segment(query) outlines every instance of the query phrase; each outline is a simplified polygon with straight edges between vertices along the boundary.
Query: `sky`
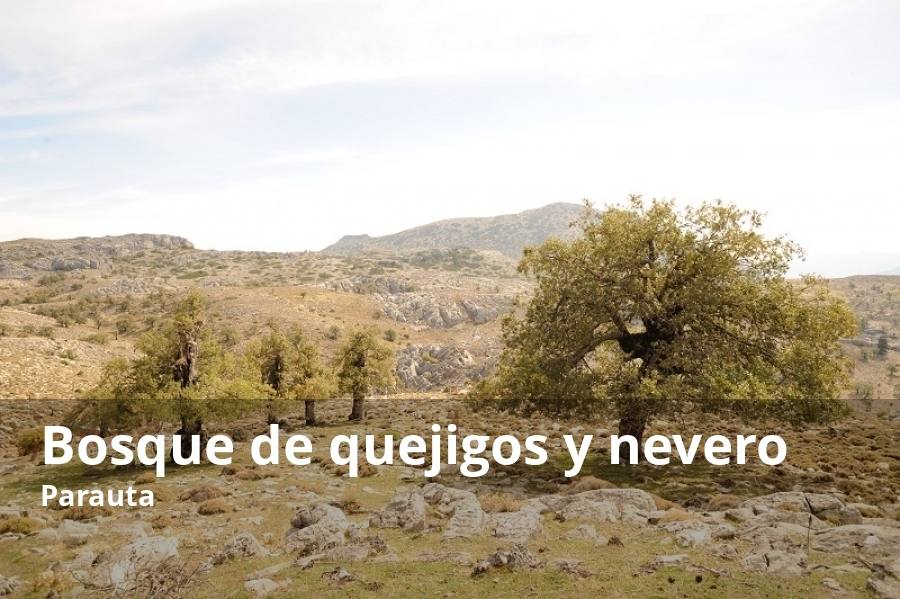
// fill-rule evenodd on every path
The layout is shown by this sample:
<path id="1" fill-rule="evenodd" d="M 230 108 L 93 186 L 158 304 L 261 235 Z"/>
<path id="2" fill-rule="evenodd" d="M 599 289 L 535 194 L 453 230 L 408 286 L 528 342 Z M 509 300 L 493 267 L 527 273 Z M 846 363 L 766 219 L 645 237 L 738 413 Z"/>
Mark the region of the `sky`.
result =
<path id="1" fill-rule="evenodd" d="M 346 234 L 385 234 L 444 218 L 512 213 L 558 201 L 616 203 L 635 193 L 691 204 L 716 198 L 768 213 L 767 232 L 787 235 L 804 246 L 819 271 L 862 255 L 889 266 L 900 254 L 900 4 L 896 0 L 580 2 L 483 1 L 82 0 L 78 2 L 0 0 L 0 240 L 28 237 L 52 238 L 147 232 L 183 235 L 203 249 L 318 250 Z"/>

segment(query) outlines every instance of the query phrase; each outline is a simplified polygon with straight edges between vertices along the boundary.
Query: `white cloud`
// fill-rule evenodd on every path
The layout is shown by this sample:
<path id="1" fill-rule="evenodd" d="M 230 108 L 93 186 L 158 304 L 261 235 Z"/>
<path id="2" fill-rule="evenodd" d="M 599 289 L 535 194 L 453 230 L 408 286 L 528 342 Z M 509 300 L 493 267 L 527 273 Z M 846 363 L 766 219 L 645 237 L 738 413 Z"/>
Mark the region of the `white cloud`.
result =
<path id="1" fill-rule="evenodd" d="M 34 0 L 4 9 L 0 24 L 0 128 L 0 151 L 0 238 L 114 233 L 139 229 L 186 234 L 202 247 L 292 249 L 319 248 L 345 233 L 386 233 L 439 218 L 512 212 L 554 201 L 618 201 L 631 191 L 692 201 L 719 197 L 769 211 L 773 230 L 789 232 L 813 251 L 890 251 L 899 219 L 900 79 L 891 61 L 900 49 L 894 32 L 900 16 L 895 2 L 762 1 L 738 3 L 709 0 L 685 2 L 388 1 L 170 0 L 86 0 L 75 4 Z"/>

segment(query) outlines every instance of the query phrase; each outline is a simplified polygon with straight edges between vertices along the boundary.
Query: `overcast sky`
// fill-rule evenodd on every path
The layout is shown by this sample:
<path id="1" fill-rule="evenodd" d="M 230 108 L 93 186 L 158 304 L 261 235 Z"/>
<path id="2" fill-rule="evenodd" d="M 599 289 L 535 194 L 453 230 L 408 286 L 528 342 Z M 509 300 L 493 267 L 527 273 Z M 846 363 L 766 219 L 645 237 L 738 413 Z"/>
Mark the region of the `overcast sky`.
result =
<path id="1" fill-rule="evenodd" d="M 0 0 L 0 239 L 162 232 L 184 235 L 202 248 L 285 250 L 319 249 L 347 233 L 385 234 L 441 218 L 515 212 L 557 201 L 618 202 L 633 192 L 691 202 L 719 198 L 767 212 L 772 233 L 788 233 L 818 259 L 831 254 L 900 252 L 900 1 L 637 2 L 425 1 L 122 0 L 65 2 Z"/>

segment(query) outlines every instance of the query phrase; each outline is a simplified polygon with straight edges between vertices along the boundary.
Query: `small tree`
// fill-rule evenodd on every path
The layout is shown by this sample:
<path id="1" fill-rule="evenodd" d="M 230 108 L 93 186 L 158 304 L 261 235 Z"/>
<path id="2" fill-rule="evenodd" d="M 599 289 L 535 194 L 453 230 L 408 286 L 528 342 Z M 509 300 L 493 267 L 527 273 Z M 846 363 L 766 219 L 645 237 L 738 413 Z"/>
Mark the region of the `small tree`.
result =
<path id="1" fill-rule="evenodd" d="M 365 417 L 364 398 L 375 389 L 386 389 L 393 386 L 394 379 L 393 374 L 394 362 L 392 350 L 376 338 L 375 333 L 369 330 L 354 330 L 338 351 L 337 362 L 337 374 L 339 391 L 351 395 L 353 402 L 349 420 L 361 420 Z"/>
<path id="2" fill-rule="evenodd" d="M 308 341 L 300 328 L 293 328 L 286 335 L 274 326 L 271 333 L 252 346 L 248 351 L 260 374 L 262 382 L 271 390 L 271 396 L 267 401 L 267 416 L 270 424 L 278 421 L 278 412 L 287 401 L 304 400 L 306 424 L 310 426 L 317 424 L 315 412 L 315 401 L 331 396 L 334 389 L 333 379 L 327 371 L 321 366 L 316 348 Z"/>
<path id="3" fill-rule="evenodd" d="M 679 212 L 671 202 L 654 201 L 649 205 L 635 195 L 628 206 L 611 208 L 601 213 L 588 208 L 580 224 L 581 236 L 570 242 L 553 240 L 526 252 L 519 269 L 535 278 L 536 288 L 521 317 L 509 316 L 502 325 L 505 348 L 493 377 L 475 387 L 475 397 L 499 399 L 501 406 L 530 408 L 548 412 L 589 412 L 609 402 L 618 409 L 620 435 L 632 435 L 641 441 L 649 419 L 685 400 L 706 408 L 760 409 L 788 420 L 825 420 L 847 408 L 836 398 L 848 382 L 849 361 L 842 355 L 837 340 L 855 335 L 856 321 L 846 302 L 830 294 L 818 279 L 808 278 L 798 282 L 786 280 L 786 272 L 800 249 L 783 239 L 766 239 L 760 232 L 761 216 L 716 202 Z"/>
<path id="4" fill-rule="evenodd" d="M 877 344 L 877 350 L 878 356 L 883 358 L 886 357 L 890 348 L 889 343 L 887 336 L 883 335 L 878 338 Z"/>
<path id="5" fill-rule="evenodd" d="M 243 400 L 268 397 L 270 390 L 252 376 L 244 357 L 224 353 L 212 334 L 205 315 L 205 302 L 200 292 L 192 291 L 179 302 L 167 322 L 157 330 L 145 334 L 136 344 L 141 356 L 128 362 L 114 361 L 107 365 L 99 385 L 87 393 L 89 413 L 99 417 L 105 414 L 112 421 L 120 422 L 123 415 L 132 412 L 136 418 L 179 421 L 185 451 L 189 451 L 191 435 L 204 436 L 203 423 L 210 416 L 236 413 Z M 101 403 L 110 400 L 119 402 L 118 406 Z"/>

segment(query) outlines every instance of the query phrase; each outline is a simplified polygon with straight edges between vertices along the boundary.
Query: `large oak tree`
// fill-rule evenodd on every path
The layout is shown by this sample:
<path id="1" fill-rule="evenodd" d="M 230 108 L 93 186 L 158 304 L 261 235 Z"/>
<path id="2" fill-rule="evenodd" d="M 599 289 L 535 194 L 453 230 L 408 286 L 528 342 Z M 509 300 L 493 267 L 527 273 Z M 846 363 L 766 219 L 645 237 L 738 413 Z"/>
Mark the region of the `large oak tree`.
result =
<path id="1" fill-rule="evenodd" d="M 597 212 L 588 205 L 579 225 L 582 234 L 572 241 L 551 240 L 525 252 L 519 269 L 535 278 L 535 293 L 522 311 L 505 319 L 503 330 L 505 347 L 493 376 L 476 387 L 475 396 L 499 399 L 502 406 L 530 408 L 548 412 L 590 411 L 607 402 L 618 408 L 620 433 L 641 438 L 652 415 L 686 401 L 708 408 L 751 410 L 792 420 L 822 420 L 836 415 L 843 407 L 836 399 L 848 378 L 848 363 L 839 350 L 838 339 L 855 334 L 856 320 L 844 301 L 830 294 L 819 279 L 791 280 L 786 277 L 791 261 L 801 255 L 799 248 L 788 240 L 763 236 L 761 215 L 718 202 L 680 210 L 668 201 L 646 202 L 636 195 L 626 205 Z"/>

